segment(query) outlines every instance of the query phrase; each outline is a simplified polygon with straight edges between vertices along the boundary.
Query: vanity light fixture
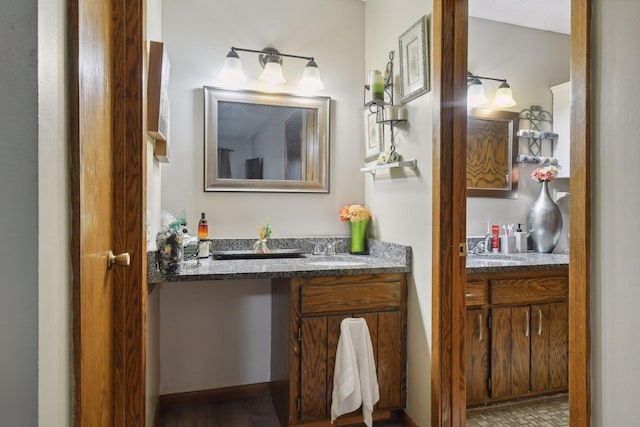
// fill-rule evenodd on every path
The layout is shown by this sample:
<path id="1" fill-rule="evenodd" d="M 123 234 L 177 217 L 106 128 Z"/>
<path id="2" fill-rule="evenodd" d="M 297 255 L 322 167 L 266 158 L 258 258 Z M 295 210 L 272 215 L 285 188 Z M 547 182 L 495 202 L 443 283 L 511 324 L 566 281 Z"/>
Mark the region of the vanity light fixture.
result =
<path id="1" fill-rule="evenodd" d="M 467 97 L 467 104 L 468 108 L 473 108 L 482 106 L 487 104 L 488 101 L 485 95 L 481 80 L 481 79 L 501 82 L 497 90 L 492 106 L 494 108 L 504 108 L 516 106 L 516 102 L 513 97 L 512 91 L 506 79 L 500 79 L 489 77 L 478 76 L 468 72 L 467 79 L 468 86 Z"/>
<path id="2" fill-rule="evenodd" d="M 238 51 L 255 53 L 259 54 L 259 63 L 264 69 L 259 79 L 271 84 L 281 84 L 286 83 L 282 69 L 283 57 L 303 59 L 308 61 L 298 85 L 299 88 L 305 90 L 319 90 L 325 88 L 320 78 L 320 74 L 318 66 L 313 57 L 310 57 L 280 53 L 277 49 L 269 47 L 259 50 L 232 47 L 224 62 L 223 67 L 218 76 L 224 83 L 235 84 L 242 82 L 246 80 L 238 53 Z"/>

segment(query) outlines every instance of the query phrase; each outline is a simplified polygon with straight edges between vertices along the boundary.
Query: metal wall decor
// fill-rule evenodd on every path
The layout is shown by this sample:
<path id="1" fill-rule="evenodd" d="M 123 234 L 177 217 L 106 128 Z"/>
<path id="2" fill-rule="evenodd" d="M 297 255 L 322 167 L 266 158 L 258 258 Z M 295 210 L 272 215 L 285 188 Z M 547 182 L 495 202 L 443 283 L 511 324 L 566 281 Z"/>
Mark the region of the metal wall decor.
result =
<path id="1" fill-rule="evenodd" d="M 541 106 L 537 105 L 532 105 L 527 109 L 523 109 L 520 113 L 520 130 L 517 136 L 528 139 L 529 154 L 533 156 L 542 156 L 542 148 L 544 140 L 551 141 L 557 139 L 558 135 L 553 132 L 553 119 L 552 114 L 547 111 L 543 110 Z M 553 144 L 550 144 L 551 148 L 551 156 L 553 156 Z M 523 121 L 526 123 L 523 127 Z"/>

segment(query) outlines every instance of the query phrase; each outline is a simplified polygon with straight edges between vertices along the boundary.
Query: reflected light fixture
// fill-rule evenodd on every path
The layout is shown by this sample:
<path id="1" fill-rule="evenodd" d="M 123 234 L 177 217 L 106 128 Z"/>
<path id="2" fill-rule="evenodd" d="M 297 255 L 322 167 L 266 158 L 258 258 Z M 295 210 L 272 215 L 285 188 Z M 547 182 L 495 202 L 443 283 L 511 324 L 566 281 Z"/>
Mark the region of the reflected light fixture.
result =
<path id="1" fill-rule="evenodd" d="M 506 79 L 500 79 L 489 77 L 478 76 L 468 72 L 467 79 L 468 84 L 467 99 L 467 105 L 469 109 L 486 105 L 488 101 L 485 95 L 481 79 L 500 82 L 492 106 L 494 108 L 506 108 L 516 106 L 516 102 L 513 97 L 512 91 Z"/>
<path id="2" fill-rule="evenodd" d="M 238 53 L 238 51 L 255 53 L 259 54 L 259 63 L 263 67 L 263 71 L 259 78 L 262 81 L 272 84 L 281 84 L 286 83 L 282 69 L 283 57 L 303 59 L 308 61 L 298 85 L 299 88 L 305 90 L 319 90 L 325 88 L 320 78 L 320 74 L 318 66 L 313 57 L 309 57 L 282 53 L 275 48 L 269 47 L 259 50 L 231 47 L 231 51 L 227 54 L 222 69 L 218 75 L 221 81 L 228 84 L 236 84 L 246 80 Z"/>

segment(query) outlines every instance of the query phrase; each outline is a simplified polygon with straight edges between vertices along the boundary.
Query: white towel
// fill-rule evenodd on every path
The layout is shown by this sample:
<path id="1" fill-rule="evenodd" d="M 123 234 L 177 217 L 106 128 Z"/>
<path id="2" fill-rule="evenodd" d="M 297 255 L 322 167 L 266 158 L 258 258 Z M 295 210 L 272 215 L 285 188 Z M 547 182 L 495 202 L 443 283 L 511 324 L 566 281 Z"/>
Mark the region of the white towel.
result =
<path id="1" fill-rule="evenodd" d="M 346 318 L 340 324 L 340 335 L 337 348 L 334 372 L 331 411 L 331 422 L 341 415 L 354 411 L 362 405 L 362 412 L 366 426 L 371 427 L 372 421 L 373 405 L 379 401 L 379 389 L 377 379 L 374 355 L 369 332 L 366 322 L 363 318 Z"/>

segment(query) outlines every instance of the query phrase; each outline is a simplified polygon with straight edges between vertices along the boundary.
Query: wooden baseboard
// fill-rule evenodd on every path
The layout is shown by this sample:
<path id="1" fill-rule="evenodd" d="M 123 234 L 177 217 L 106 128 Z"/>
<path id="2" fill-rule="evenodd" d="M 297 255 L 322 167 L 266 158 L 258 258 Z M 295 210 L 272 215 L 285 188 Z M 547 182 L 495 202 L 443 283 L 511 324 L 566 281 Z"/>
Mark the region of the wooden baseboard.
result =
<path id="1" fill-rule="evenodd" d="M 153 427 L 159 427 L 160 419 L 160 404 L 159 400 L 156 404 L 155 410 L 154 412 Z"/>
<path id="2" fill-rule="evenodd" d="M 405 427 L 419 427 L 417 423 L 404 411 L 401 411 L 401 418 Z"/>
<path id="3" fill-rule="evenodd" d="M 180 404 L 217 402 L 221 401 L 260 396 L 270 395 L 271 382 L 259 383 L 221 388 L 160 395 L 158 406 L 163 407 Z"/>
<path id="4" fill-rule="evenodd" d="M 321 427 L 352 426 L 361 426 L 364 422 L 362 414 L 350 415 L 341 416 L 332 423 L 330 420 L 324 420 L 299 424 L 294 424 L 290 427 Z M 373 421 L 387 420 L 392 418 L 392 412 L 388 410 L 374 410 L 372 417 Z"/>

